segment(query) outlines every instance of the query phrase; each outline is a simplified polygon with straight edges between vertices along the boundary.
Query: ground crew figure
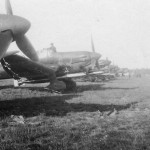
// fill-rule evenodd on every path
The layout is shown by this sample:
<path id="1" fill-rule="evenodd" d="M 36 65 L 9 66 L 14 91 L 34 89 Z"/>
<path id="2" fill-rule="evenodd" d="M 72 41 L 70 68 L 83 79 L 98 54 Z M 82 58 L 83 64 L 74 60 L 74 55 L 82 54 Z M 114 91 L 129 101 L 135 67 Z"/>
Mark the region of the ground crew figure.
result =
<path id="1" fill-rule="evenodd" d="M 50 51 L 55 53 L 56 51 L 57 53 L 56 48 L 53 43 L 51 43 L 51 47 L 49 49 Z"/>

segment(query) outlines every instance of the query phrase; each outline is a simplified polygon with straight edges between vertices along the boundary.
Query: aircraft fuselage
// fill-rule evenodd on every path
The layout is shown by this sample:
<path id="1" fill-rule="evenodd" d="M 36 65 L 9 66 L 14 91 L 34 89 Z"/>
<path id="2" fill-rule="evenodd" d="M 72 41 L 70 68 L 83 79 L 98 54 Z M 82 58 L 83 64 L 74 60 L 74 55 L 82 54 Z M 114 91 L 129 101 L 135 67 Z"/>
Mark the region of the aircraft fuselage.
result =
<path id="1" fill-rule="evenodd" d="M 87 71 L 87 73 L 90 69 L 94 69 L 96 62 L 101 56 L 100 54 L 91 52 L 84 51 L 66 52 L 56 52 L 58 53 L 48 51 L 48 49 L 44 49 L 44 50 L 39 52 L 38 54 L 39 58 L 39 62 L 51 68 L 52 67 L 57 68 L 61 66 L 65 66 L 69 74 L 70 73 L 83 72 Z"/>

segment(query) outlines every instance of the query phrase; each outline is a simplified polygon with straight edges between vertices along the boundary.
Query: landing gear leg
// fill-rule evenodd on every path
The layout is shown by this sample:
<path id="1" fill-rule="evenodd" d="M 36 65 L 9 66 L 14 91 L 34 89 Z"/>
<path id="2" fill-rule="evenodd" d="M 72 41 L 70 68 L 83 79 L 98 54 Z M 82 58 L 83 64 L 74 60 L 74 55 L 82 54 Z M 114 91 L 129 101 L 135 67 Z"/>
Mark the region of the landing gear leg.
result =
<path id="1" fill-rule="evenodd" d="M 47 89 L 51 91 L 51 92 L 60 93 L 66 89 L 66 84 L 62 81 L 55 80 L 57 81 L 54 82 L 49 84 L 45 89 Z"/>
<path id="2" fill-rule="evenodd" d="M 71 92 L 76 92 L 76 82 L 69 78 L 64 79 L 60 80 L 62 81 L 66 84 L 66 88 L 65 91 L 71 91 L 69 92 L 73 91 Z"/>

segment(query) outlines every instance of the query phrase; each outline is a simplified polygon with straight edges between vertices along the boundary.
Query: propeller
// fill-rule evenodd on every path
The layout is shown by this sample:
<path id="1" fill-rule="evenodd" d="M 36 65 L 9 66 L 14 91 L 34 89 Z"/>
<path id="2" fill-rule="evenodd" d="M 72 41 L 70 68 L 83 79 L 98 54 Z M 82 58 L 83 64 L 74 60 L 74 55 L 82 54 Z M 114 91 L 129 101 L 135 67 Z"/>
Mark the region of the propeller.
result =
<path id="1" fill-rule="evenodd" d="M 92 50 L 95 54 L 95 49 L 93 39 L 93 38 L 91 34 L 91 42 Z"/>
<path id="2" fill-rule="evenodd" d="M 92 35 L 91 33 L 91 44 L 93 53 L 97 54 L 96 53 L 95 48 Z M 95 66 L 99 69 L 100 69 L 100 65 L 99 64 L 98 59 L 96 59 Z"/>
<path id="3" fill-rule="evenodd" d="M 12 35 L 11 32 L 12 31 L 4 31 L 6 32 L 2 32 L 0 35 L 0 58 L 2 58 L 5 54 L 7 50 L 13 39 L 11 35 Z"/>
<path id="4" fill-rule="evenodd" d="M 36 52 L 34 48 L 28 38 L 24 35 L 19 35 L 21 36 L 18 36 L 15 38 L 16 42 L 17 45 L 22 52 L 32 60 L 35 61 L 39 60 L 38 59 L 38 57 Z"/>
<path id="5" fill-rule="evenodd" d="M 13 15 L 12 8 L 9 0 L 5 0 L 5 4 L 6 10 L 8 15 Z"/>
<path id="6" fill-rule="evenodd" d="M 19 49 L 27 56 L 32 60 L 34 61 L 38 61 L 38 56 L 35 49 L 34 48 L 29 40 L 24 34 L 25 33 L 20 33 L 16 35 L 12 33 L 13 38 L 15 38 L 12 40 L 16 41 L 16 43 Z M 5 0 L 5 5 L 7 13 L 7 15 L 12 15 L 13 17 L 13 13 L 11 5 L 9 0 Z M 24 23 L 19 23 L 21 24 L 17 23 L 20 24 L 16 27 L 22 28 L 22 31 L 25 25 L 22 24 Z M 25 19 L 20 17 L 24 22 Z"/>

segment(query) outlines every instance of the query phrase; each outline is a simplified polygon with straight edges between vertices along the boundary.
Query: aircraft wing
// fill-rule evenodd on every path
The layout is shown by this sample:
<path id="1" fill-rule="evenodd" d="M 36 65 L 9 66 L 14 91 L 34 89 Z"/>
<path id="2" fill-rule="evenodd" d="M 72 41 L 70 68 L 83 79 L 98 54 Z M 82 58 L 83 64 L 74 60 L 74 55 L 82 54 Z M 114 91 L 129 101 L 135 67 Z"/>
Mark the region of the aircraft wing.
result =
<path id="1" fill-rule="evenodd" d="M 115 76 L 115 74 L 111 73 L 105 73 L 101 75 L 105 76 Z"/>
<path id="2" fill-rule="evenodd" d="M 68 78 L 72 78 L 83 77 L 89 75 L 98 75 L 103 73 L 103 71 L 99 71 L 95 72 L 92 72 L 87 74 L 84 72 L 79 73 L 67 74 L 63 76 L 57 77 L 59 79 Z"/>
<path id="3" fill-rule="evenodd" d="M 29 80 L 47 79 L 50 81 L 52 81 L 56 79 L 55 73 L 54 70 L 50 69 L 43 65 L 33 61 L 27 58 L 17 55 L 9 55 L 2 59 L 1 58 L 1 63 L 4 69 L 12 78 L 16 79 L 25 78 Z"/>
<path id="4" fill-rule="evenodd" d="M 86 73 L 75 73 L 71 74 L 67 74 L 56 78 L 59 78 L 57 79 L 70 78 L 74 78 L 84 76 L 86 76 Z"/>
<path id="5" fill-rule="evenodd" d="M 105 73 L 102 71 L 95 71 L 97 72 L 88 73 L 91 75 L 97 75 Z"/>

